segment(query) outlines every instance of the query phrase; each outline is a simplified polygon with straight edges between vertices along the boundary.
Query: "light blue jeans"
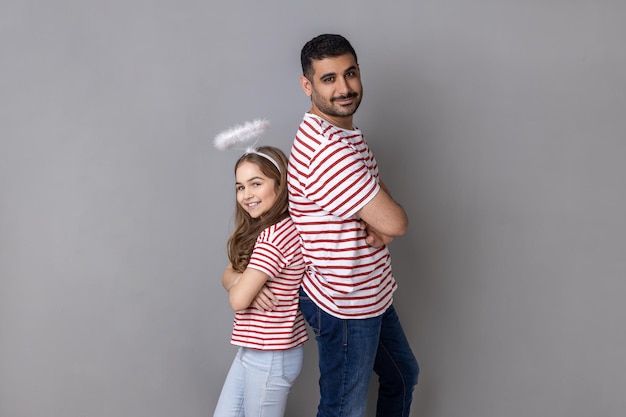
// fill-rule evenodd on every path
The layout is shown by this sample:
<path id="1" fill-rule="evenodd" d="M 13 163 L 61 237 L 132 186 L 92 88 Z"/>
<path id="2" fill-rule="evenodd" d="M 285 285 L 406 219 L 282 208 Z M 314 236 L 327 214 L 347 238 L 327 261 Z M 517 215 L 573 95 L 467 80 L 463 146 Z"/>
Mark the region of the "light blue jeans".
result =
<path id="1" fill-rule="evenodd" d="M 215 412 L 213 417 L 282 417 L 285 411 L 288 395 L 291 388 L 302 368 L 303 356 L 303 346 L 290 349 L 266 351 L 240 347 L 232 364 L 221 392 Z"/>
<path id="2" fill-rule="evenodd" d="M 362 417 L 365 413 L 370 377 L 374 371 L 378 376 L 379 384 L 376 417 L 409 417 L 414 387 L 418 382 L 419 367 L 392 304 L 381 316 L 365 319 L 339 319 L 325 312 L 316 305 L 301 288 L 300 293 L 300 308 L 306 320 L 314 332 L 318 347 L 320 376 L 319 382 L 321 398 L 319 403 L 317 417 Z"/>

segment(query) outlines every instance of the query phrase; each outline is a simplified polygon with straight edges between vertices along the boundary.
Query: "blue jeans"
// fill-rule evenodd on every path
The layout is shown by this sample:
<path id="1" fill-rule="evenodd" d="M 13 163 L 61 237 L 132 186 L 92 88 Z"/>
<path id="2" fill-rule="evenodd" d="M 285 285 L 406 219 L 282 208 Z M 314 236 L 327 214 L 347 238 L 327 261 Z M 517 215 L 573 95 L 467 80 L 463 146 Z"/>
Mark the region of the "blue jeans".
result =
<path id="1" fill-rule="evenodd" d="M 230 369 L 223 387 L 213 417 L 263 417 L 267 416 L 280 417 L 284 415 L 288 394 L 302 368 L 303 356 L 303 347 L 299 346 L 293 349 L 265 351 L 240 347 Z"/>
<path id="2" fill-rule="evenodd" d="M 300 308 L 306 320 L 314 332 L 318 348 L 320 376 L 319 382 L 321 399 L 318 408 L 317 417 L 362 417 L 365 413 L 370 378 L 373 370 L 379 377 L 379 386 L 376 416 L 381 417 L 408 417 L 414 388 L 417 383 L 419 368 L 402 328 L 393 305 L 381 316 L 365 319 L 339 319 L 323 311 L 300 288 Z"/>

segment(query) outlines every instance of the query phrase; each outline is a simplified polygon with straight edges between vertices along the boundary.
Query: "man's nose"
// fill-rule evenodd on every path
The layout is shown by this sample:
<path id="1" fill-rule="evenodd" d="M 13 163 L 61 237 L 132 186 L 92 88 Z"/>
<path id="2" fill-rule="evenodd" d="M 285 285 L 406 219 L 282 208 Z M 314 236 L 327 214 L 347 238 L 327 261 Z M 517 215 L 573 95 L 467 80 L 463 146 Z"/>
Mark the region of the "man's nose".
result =
<path id="1" fill-rule="evenodd" d="M 350 87 L 346 79 L 340 76 L 337 80 L 337 84 L 338 92 L 343 95 L 347 95 L 350 91 Z"/>

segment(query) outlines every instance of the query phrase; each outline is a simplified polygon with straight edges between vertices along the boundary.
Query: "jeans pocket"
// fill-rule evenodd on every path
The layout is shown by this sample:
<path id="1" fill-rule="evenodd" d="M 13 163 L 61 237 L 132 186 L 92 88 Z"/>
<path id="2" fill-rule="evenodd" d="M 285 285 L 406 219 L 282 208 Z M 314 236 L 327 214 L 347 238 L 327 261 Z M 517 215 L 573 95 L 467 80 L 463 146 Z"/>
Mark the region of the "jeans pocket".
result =
<path id="1" fill-rule="evenodd" d="M 300 346 L 284 351 L 282 356 L 283 360 L 282 365 L 282 378 L 286 381 L 291 385 L 295 382 L 301 371 L 303 362 L 303 347 L 301 344 Z"/>

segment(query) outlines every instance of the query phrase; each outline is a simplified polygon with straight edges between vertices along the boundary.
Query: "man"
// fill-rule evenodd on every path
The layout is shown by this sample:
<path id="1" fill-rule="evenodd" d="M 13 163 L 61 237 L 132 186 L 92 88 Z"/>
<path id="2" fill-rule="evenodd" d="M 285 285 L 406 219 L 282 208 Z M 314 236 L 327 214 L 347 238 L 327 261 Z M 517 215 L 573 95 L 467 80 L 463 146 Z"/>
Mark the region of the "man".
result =
<path id="1" fill-rule="evenodd" d="M 302 75 L 300 79 L 303 90 L 311 99 L 312 106 L 299 126 L 290 154 L 288 177 L 290 213 L 303 241 L 303 255 L 308 266 L 300 291 L 300 308 L 316 336 L 318 346 L 321 396 L 317 417 L 355 417 L 364 416 L 370 377 L 373 369 L 379 376 L 377 417 L 408 416 L 419 368 L 392 304 L 392 297 L 397 285 L 392 274 L 390 256 L 386 243 L 405 233 L 408 222 L 404 209 L 390 197 L 387 189 L 380 180 L 376 160 L 359 129 L 353 125 L 353 116 L 360 104 L 363 92 L 356 53 L 348 41 L 340 35 L 325 34 L 316 37 L 305 44 L 301 52 Z"/>

